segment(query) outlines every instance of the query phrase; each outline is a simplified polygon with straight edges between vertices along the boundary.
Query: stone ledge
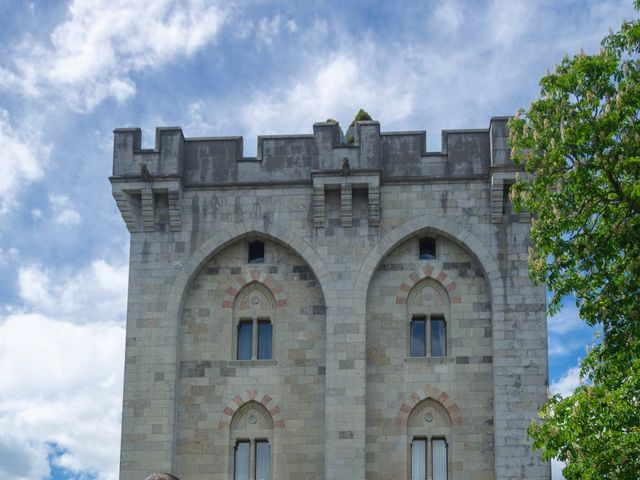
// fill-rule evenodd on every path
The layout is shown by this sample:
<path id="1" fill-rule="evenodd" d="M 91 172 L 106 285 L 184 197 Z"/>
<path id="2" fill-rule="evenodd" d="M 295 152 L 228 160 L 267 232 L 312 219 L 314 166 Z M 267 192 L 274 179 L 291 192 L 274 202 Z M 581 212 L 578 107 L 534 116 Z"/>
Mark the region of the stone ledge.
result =
<path id="1" fill-rule="evenodd" d="M 228 362 L 228 366 L 233 367 L 259 367 L 276 366 L 278 361 L 274 360 L 233 360 Z"/>
<path id="2" fill-rule="evenodd" d="M 422 363 L 433 364 L 440 364 L 455 363 L 456 357 L 449 356 L 441 357 L 430 357 L 424 356 L 426 357 L 405 357 L 404 361 L 405 363 L 418 364 Z"/>

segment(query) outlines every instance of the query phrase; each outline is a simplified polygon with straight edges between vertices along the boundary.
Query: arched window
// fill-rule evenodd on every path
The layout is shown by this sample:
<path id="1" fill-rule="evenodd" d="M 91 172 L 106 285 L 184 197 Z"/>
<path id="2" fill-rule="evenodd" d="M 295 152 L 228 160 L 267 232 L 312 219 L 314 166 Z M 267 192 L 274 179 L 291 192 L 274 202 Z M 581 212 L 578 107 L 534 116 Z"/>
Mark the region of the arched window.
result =
<path id="1" fill-rule="evenodd" d="M 449 318 L 449 298 L 443 287 L 433 280 L 427 279 L 415 286 L 408 296 L 407 307 L 409 334 L 408 350 L 410 357 L 444 357 L 449 355 L 449 333 L 447 329 L 447 322 Z"/>
<path id="2" fill-rule="evenodd" d="M 238 294 L 234 303 L 234 359 L 241 360 L 273 360 L 273 316 L 275 300 L 268 288 L 258 282 L 254 282 L 244 287 Z"/>
<path id="3" fill-rule="evenodd" d="M 451 422 L 449 414 L 441 404 L 432 399 L 425 399 L 413 408 L 408 420 L 408 440 L 410 451 L 410 480 L 447 480 L 451 458 L 449 446 L 451 442 Z"/>
<path id="4" fill-rule="evenodd" d="M 230 425 L 231 465 L 231 472 L 230 479 L 235 480 L 271 480 L 272 474 L 273 419 L 265 407 L 256 402 L 252 401 L 243 405 L 235 414 Z"/>

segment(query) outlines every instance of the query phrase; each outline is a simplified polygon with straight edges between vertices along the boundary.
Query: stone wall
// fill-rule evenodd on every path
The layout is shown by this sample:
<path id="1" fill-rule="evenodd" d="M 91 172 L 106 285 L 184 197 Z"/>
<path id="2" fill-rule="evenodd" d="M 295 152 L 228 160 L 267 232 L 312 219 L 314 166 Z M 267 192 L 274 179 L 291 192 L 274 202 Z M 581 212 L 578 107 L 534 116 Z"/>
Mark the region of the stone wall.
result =
<path id="1" fill-rule="evenodd" d="M 273 456 L 273 479 L 322 479 L 324 466 L 323 446 L 325 357 L 324 352 L 325 303 L 318 282 L 306 262 L 287 248 L 271 241 L 265 241 L 265 264 L 247 264 L 247 241 L 262 237 L 251 236 L 237 241 L 208 260 L 189 287 L 182 313 L 180 332 L 180 359 L 176 469 L 180 477 L 195 480 L 227 480 L 232 467 L 229 463 L 229 427 L 234 414 L 246 402 L 251 400 L 264 404 L 274 421 Z M 270 317 L 273 327 L 273 360 L 236 361 L 233 352 L 234 305 L 238 295 L 254 284 L 264 286 L 272 293 L 276 301 Z"/>
<path id="2" fill-rule="evenodd" d="M 397 245 L 382 261 L 371 280 L 367 301 L 367 478 L 371 480 L 399 478 L 408 478 L 407 448 L 410 442 L 407 432 L 407 420 L 413 408 L 424 398 L 435 398 L 447 408 L 452 419 L 452 437 L 448 438 L 449 466 L 452 478 L 464 480 L 494 478 L 493 459 L 493 410 L 491 308 L 490 288 L 484 277 L 483 270 L 467 252 L 445 237 L 436 237 L 438 258 L 431 260 L 418 260 L 418 236 Z M 428 312 L 429 306 L 413 308 L 411 298 L 424 283 L 440 288 L 445 298 L 447 351 L 444 357 L 410 357 L 409 352 L 409 324 L 412 312 Z M 422 434 L 430 433 L 427 428 Z"/>
<path id="3" fill-rule="evenodd" d="M 444 132 L 443 152 L 428 154 L 422 133 L 380 134 L 378 122 L 363 122 L 356 131 L 356 145 L 340 145 L 334 124 L 315 124 L 313 136 L 261 138 L 256 159 L 242 158 L 240 138 L 184 139 L 179 129 L 158 129 L 156 149 L 141 150 L 139 130 L 116 130 L 112 191 L 131 234 L 130 270 L 121 467 L 121 480 L 136 480 L 156 471 L 169 471 L 186 480 L 230 478 L 231 440 L 229 434 L 234 413 L 250 404 L 273 422 L 273 465 L 279 478 L 376 479 L 406 478 L 408 451 L 406 423 L 412 410 L 426 400 L 441 405 L 451 422 L 451 478 L 548 480 L 551 471 L 526 440 L 526 427 L 547 395 L 547 355 L 544 287 L 532 285 L 527 275 L 528 217 L 511 213 L 506 194 L 519 169 L 506 160 L 506 120 L 494 118 L 488 130 Z M 438 284 L 450 302 L 450 355 L 442 359 L 407 359 L 406 301 L 424 280 Z M 274 303 L 274 362 L 263 364 L 233 360 L 233 305 L 246 283 L 266 284 Z M 415 261 L 416 239 L 425 234 L 437 237 L 440 253 L 434 261 Z M 246 242 L 252 238 L 264 239 L 272 256 L 262 265 L 246 264 Z M 221 146 L 216 155 L 193 162 L 195 152 L 218 142 Z M 349 158 L 352 171 L 342 174 L 343 158 Z M 149 175 L 141 175 L 141 161 L 146 163 Z"/>

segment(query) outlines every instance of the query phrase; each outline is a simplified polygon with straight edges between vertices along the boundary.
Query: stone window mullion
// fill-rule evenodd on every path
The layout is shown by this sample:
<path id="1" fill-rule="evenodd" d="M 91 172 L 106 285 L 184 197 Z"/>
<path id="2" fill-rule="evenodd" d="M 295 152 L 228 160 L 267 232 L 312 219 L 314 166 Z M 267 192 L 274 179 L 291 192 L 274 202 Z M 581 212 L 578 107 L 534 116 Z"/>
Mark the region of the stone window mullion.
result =
<path id="1" fill-rule="evenodd" d="M 425 332 L 425 347 L 426 357 L 432 357 L 431 340 L 431 318 L 432 318 L 431 314 L 427 312 L 425 315 L 426 319 Z"/>
<path id="2" fill-rule="evenodd" d="M 258 323 L 257 319 L 258 317 L 255 311 L 252 317 L 252 326 L 253 324 L 252 333 L 252 360 L 256 360 L 258 358 L 257 354 L 258 342 Z"/>
<path id="3" fill-rule="evenodd" d="M 256 464 L 256 445 L 255 438 L 252 437 L 250 440 L 250 465 L 249 476 L 250 480 L 255 480 Z"/>
<path id="4" fill-rule="evenodd" d="M 426 459 L 426 466 L 427 480 L 432 480 L 433 476 L 433 470 L 432 466 L 433 462 L 432 437 L 432 436 L 428 436 L 426 440 L 427 446 L 426 445 L 427 450 Z"/>

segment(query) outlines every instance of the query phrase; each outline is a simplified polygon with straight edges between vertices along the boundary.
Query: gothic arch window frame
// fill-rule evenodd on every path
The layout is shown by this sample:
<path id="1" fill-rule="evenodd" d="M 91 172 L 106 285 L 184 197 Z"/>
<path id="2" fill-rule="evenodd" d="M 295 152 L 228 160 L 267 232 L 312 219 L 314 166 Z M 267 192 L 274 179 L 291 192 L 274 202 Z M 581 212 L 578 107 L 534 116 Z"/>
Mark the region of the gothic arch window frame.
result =
<path id="1" fill-rule="evenodd" d="M 422 400 L 414 406 L 407 420 L 407 464 L 408 480 L 420 480 L 424 479 L 441 480 L 447 480 L 451 472 L 454 454 L 453 449 L 453 432 L 451 416 L 445 406 L 433 398 L 427 398 Z M 415 457 L 414 446 L 415 441 L 424 441 L 424 455 L 422 459 Z M 444 466 L 444 476 L 434 476 L 434 470 L 436 466 L 435 460 L 436 456 L 440 459 L 440 471 Z M 434 455 L 434 443 L 440 444 L 444 440 L 444 454 Z M 422 467 L 422 475 L 414 475 L 415 466 Z M 442 463 L 442 455 L 444 455 L 444 463 Z"/>
<path id="2" fill-rule="evenodd" d="M 268 445 L 267 460 L 268 480 L 273 479 L 274 465 L 273 457 L 274 447 L 274 423 L 271 413 L 260 403 L 254 400 L 250 400 L 240 406 L 231 419 L 229 430 L 229 472 L 228 479 L 233 480 L 259 480 L 266 477 L 258 477 L 259 472 L 258 445 Z M 239 465 L 238 452 L 240 444 L 248 444 L 248 460 L 242 467 Z M 242 468 L 247 472 L 247 476 L 243 477 L 238 476 L 238 470 Z M 264 469 L 264 460 L 262 465 Z"/>
<path id="3" fill-rule="evenodd" d="M 253 361 L 262 362 L 270 362 L 275 361 L 274 341 L 276 334 L 276 309 L 277 303 L 275 297 L 269 288 L 261 282 L 255 280 L 244 285 L 237 294 L 233 302 L 232 354 L 232 361 L 247 362 Z M 241 324 L 251 323 L 251 339 L 250 358 L 239 359 L 239 335 Z M 263 323 L 268 323 L 270 327 L 270 357 L 259 359 L 260 329 Z M 256 307 L 245 308 L 249 302 Z M 258 295 L 250 296 L 256 291 Z M 261 296 L 263 301 L 259 301 Z"/>
<path id="4" fill-rule="evenodd" d="M 451 327 L 452 323 L 451 314 L 451 300 L 446 288 L 439 282 L 435 279 L 426 277 L 415 284 L 409 293 L 406 302 L 406 315 L 407 335 L 406 346 L 407 358 L 417 359 L 422 358 L 448 358 L 452 357 L 451 350 Z M 412 355 L 412 336 L 413 322 L 421 319 L 425 320 L 424 329 L 424 355 Z M 437 321 L 444 321 L 444 355 L 433 355 L 433 341 L 432 337 L 433 325 Z M 437 295 L 441 298 L 442 305 L 436 305 L 434 295 L 434 305 L 425 305 L 422 301 L 422 293 L 427 288 L 432 288 Z"/>

